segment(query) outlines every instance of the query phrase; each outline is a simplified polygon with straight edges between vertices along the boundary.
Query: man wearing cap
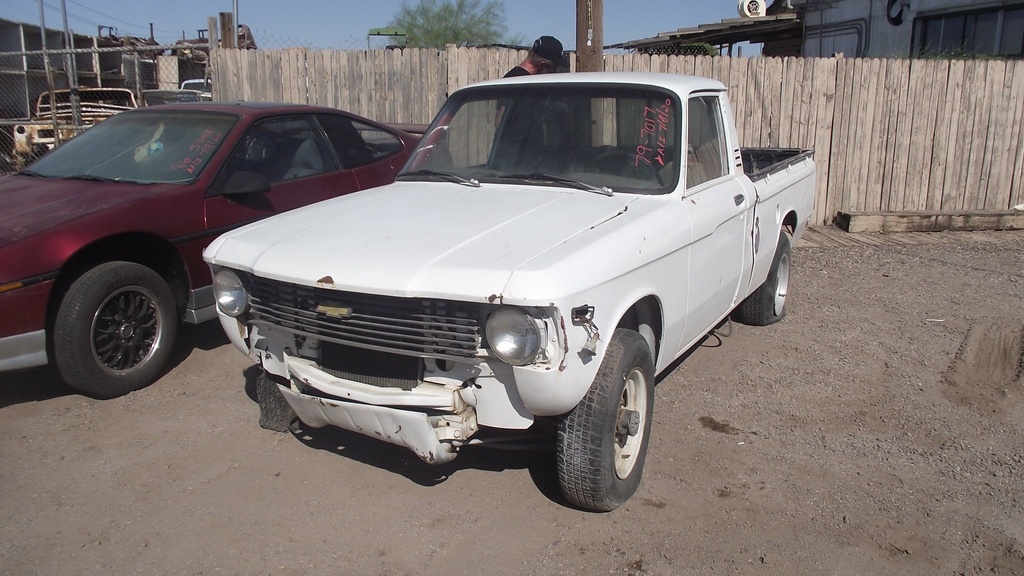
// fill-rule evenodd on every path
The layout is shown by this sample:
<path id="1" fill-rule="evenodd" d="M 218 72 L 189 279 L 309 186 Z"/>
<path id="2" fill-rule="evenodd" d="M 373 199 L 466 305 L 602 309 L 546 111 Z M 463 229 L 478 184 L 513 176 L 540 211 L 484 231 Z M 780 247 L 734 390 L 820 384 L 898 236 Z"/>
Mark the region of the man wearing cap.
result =
<path id="1" fill-rule="evenodd" d="M 563 65 L 564 60 L 563 47 L 560 41 L 551 36 L 542 36 L 535 41 L 526 58 L 521 64 L 511 69 L 504 77 L 509 77 L 557 72 Z"/>

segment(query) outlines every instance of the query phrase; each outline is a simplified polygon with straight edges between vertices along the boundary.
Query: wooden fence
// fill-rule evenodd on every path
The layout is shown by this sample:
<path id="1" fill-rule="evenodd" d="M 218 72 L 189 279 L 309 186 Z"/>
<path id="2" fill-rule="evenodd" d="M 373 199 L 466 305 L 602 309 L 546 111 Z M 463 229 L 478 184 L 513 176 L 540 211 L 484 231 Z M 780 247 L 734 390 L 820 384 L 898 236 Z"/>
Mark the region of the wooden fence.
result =
<path id="1" fill-rule="evenodd" d="M 624 54 L 605 56 L 606 71 L 652 71 L 701 75 L 718 79 L 728 87 L 743 146 L 814 148 L 818 171 L 815 224 L 828 224 L 838 212 L 898 212 L 1006 210 L 1024 203 L 1024 61 L 956 60 L 745 58 Z M 215 50 L 212 56 L 214 89 L 217 99 L 297 102 L 337 107 L 384 122 L 428 123 L 451 91 L 473 82 L 496 78 L 521 61 L 526 53 L 508 49 L 450 48 L 444 51 L 421 49 L 366 51 L 325 51 L 302 49 L 241 51 Z"/>

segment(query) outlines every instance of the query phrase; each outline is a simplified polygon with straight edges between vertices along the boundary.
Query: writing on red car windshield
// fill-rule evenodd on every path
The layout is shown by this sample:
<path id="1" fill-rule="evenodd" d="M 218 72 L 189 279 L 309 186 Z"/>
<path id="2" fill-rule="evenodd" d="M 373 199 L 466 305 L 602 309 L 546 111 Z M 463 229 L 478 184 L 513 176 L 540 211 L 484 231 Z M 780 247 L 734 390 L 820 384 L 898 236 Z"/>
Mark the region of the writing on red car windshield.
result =
<path id="1" fill-rule="evenodd" d="M 640 139 L 636 149 L 636 156 L 635 165 L 639 166 L 642 161 L 650 165 L 657 163 L 660 167 L 666 164 L 666 151 L 668 143 L 668 135 L 672 102 L 670 98 L 666 98 L 663 104 L 654 107 L 648 106 L 644 107 L 643 125 L 640 131 Z"/>
<path id="2" fill-rule="evenodd" d="M 183 170 L 192 175 L 208 158 L 223 137 L 222 133 L 207 129 L 202 132 L 188 148 L 189 156 L 171 166 L 175 169 Z"/>

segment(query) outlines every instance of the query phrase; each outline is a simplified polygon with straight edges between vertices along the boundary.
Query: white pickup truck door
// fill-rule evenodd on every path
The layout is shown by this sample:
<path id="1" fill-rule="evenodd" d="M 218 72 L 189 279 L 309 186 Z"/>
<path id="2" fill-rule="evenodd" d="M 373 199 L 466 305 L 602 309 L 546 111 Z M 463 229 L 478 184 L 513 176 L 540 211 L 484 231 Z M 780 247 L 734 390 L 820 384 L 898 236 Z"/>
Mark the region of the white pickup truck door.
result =
<path id="1" fill-rule="evenodd" d="M 685 175 L 686 187 L 683 198 L 693 232 L 686 317 L 680 347 L 684 347 L 702 336 L 734 306 L 741 282 L 746 280 L 750 266 L 748 245 L 751 241 L 750 223 L 755 203 L 753 188 L 745 185 L 738 179 L 744 177 L 731 163 L 727 153 L 730 148 L 719 94 L 698 94 L 691 97 L 688 102 L 687 129 L 688 150 Z"/>

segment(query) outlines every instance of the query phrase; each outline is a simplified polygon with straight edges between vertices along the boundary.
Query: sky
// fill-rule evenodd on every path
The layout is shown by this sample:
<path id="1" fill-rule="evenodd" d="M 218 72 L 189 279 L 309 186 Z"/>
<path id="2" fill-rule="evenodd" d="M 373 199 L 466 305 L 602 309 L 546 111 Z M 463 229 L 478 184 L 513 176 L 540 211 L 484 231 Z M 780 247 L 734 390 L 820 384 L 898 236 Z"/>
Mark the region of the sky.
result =
<path id="1" fill-rule="evenodd" d="M 357 49 L 382 47 L 386 40 L 366 37 L 371 28 L 385 27 L 398 12 L 403 0 L 237 0 L 239 21 L 250 27 L 260 48 L 275 49 L 299 46 L 315 48 Z M 184 38 L 195 38 L 197 29 L 205 29 L 208 17 L 234 10 L 235 0 L 42 0 L 44 21 L 48 28 L 64 29 L 62 6 L 66 7 L 68 26 L 74 33 L 95 35 L 99 26 L 116 28 L 116 35 L 148 37 L 152 23 L 155 38 L 163 44 Z M 659 33 L 737 17 L 737 3 L 733 0 L 604 0 L 604 45 L 655 36 Z M 576 48 L 576 0 L 508 0 L 504 2 L 508 38 L 518 36 L 528 44 L 541 35 L 552 35 L 561 40 L 566 49 Z M 40 0 L 0 0 L 0 19 L 40 24 Z M 418 0 L 405 0 L 413 4 Z"/>

